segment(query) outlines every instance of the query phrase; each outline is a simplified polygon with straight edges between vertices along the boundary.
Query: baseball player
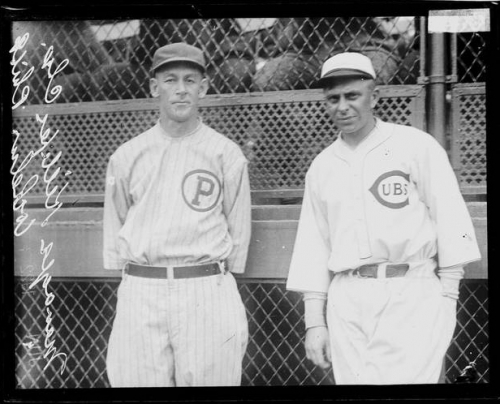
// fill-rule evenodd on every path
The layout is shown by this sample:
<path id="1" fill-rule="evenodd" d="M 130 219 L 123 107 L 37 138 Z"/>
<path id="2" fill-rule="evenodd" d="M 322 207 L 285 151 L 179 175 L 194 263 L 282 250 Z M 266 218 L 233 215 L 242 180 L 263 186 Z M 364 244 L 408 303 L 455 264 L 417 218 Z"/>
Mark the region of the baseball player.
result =
<path id="1" fill-rule="evenodd" d="M 107 353 L 107 371 L 111 387 L 223 386 L 240 384 L 243 358 L 248 340 L 248 328 L 245 310 L 232 273 L 244 272 L 250 235 L 250 190 L 246 158 L 236 144 L 204 124 L 198 114 L 198 106 L 208 89 L 204 55 L 200 49 L 183 43 L 173 43 L 160 48 L 154 54 L 150 83 L 151 95 L 159 100 L 159 120 L 153 127 L 119 147 L 110 159 L 107 171 L 104 216 L 104 268 L 123 270 L 123 277 L 119 287 L 116 312 Z"/>
<path id="2" fill-rule="evenodd" d="M 338 139 L 317 156 L 307 172 L 304 199 L 287 284 L 287 289 L 303 292 L 305 311 L 305 345 L 307 357 L 317 365 L 327 369 L 331 364 L 337 384 L 391 384 L 438 383 L 443 360 L 456 326 L 456 305 L 460 280 L 464 275 L 463 265 L 481 259 L 472 223 L 445 151 L 432 136 L 415 128 L 384 122 L 374 117 L 373 110 L 379 97 L 375 83 L 376 75 L 370 60 L 362 54 L 346 52 L 329 58 L 322 67 L 320 84 L 323 88 L 328 112 L 341 132 Z"/>

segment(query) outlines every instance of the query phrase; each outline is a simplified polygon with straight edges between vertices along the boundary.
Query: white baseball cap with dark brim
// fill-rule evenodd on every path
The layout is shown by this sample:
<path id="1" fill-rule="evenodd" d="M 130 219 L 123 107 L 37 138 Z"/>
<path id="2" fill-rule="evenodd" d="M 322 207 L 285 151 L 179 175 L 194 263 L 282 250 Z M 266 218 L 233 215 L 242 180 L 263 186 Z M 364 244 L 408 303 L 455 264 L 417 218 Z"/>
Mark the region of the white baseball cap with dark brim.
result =
<path id="1" fill-rule="evenodd" d="M 321 72 L 321 77 L 318 84 L 322 85 L 339 77 L 348 77 L 348 76 L 365 78 L 376 80 L 376 74 L 370 59 L 366 56 L 359 53 L 351 52 L 345 52 L 333 56 L 324 62 Z"/>
<path id="2" fill-rule="evenodd" d="M 206 64 L 204 55 L 202 50 L 194 46 L 180 42 L 167 45 L 157 49 L 153 57 L 153 62 L 151 68 L 151 73 L 153 73 L 161 67 L 174 62 L 183 62 L 194 65 L 199 68 L 202 72 L 206 72 Z"/>

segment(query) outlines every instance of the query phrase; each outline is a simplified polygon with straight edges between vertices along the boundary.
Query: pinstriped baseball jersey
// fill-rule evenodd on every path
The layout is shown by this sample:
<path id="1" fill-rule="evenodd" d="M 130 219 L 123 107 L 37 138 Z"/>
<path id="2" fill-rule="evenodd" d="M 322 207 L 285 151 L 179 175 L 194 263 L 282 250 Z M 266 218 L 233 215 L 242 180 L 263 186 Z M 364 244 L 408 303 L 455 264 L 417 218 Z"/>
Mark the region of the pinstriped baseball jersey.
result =
<path id="1" fill-rule="evenodd" d="M 306 176 L 306 187 L 299 226 L 286 288 L 293 290 L 326 293 L 330 282 L 329 271 L 338 272 L 372 263 L 422 261 L 438 255 L 440 267 L 449 267 L 479 260 L 480 254 L 470 217 L 445 151 L 432 136 L 415 128 L 377 121 L 375 129 L 354 151 L 340 137 L 314 160 Z"/>
<path id="2" fill-rule="evenodd" d="M 226 259 L 231 272 L 240 273 L 244 271 L 250 235 L 250 192 L 246 160 L 238 145 L 201 122 L 192 134 L 178 138 L 170 137 L 161 127 L 159 123 L 145 132 L 125 143 L 111 156 L 107 172 L 104 217 L 104 267 L 108 269 L 121 269 L 127 261 L 156 266 L 178 266 L 200 264 Z"/>

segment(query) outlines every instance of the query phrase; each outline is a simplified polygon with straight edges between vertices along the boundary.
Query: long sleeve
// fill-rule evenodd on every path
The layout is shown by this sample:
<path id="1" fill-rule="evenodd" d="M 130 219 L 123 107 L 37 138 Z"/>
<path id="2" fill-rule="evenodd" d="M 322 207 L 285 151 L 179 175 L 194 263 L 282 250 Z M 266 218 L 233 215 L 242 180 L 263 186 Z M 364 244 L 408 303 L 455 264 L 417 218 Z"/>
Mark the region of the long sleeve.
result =
<path id="1" fill-rule="evenodd" d="M 237 168 L 232 172 L 224 186 L 224 199 L 223 206 L 233 244 L 233 248 L 227 260 L 230 271 L 234 273 L 243 273 L 245 269 L 251 233 L 251 206 L 250 187 L 248 169 L 246 159 L 243 164 L 238 164 Z"/>
<path id="2" fill-rule="evenodd" d="M 126 180 L 120 173 L 117 165 L 114 161 L 112 156 L 108 164 L 106 179 L 104 208 L 103 227 L 103 250 L 104 268 L 118 270 L 122 269 L 126 262 L 120 256 L 118 246 L 118 234 L 125 221 L 130 204 L 130 199 L 128 195 Z"/>
<path id="3" fill-rule="evenodd" d="M 315 292 L 326 293 L 330 283 L 330 275 L 328 267 L 328 262 L 330 254 L 328 223 L 325 210 L 321 205 L 314 189 L 314 179 L 310 170 L 306 178 L 306 182 L 303 203 L 287 282 L 287 289 L 304 292 Z"/>
<path id="4" fill-rule="evenodd" d="M 438 258 L 440 267 L 462 266 L 470 262 L 475 261 L 481 258 L 475 235 L 473 224 L 465 202 L 461 194 L 457 180 L 445 151 L 434 138 L 430 138 L 425 151 L 424 156 L 420 161 L 417 187 L 422 198 L 428 207 L 430 216 L 436 227 L 437 235 Z"/>

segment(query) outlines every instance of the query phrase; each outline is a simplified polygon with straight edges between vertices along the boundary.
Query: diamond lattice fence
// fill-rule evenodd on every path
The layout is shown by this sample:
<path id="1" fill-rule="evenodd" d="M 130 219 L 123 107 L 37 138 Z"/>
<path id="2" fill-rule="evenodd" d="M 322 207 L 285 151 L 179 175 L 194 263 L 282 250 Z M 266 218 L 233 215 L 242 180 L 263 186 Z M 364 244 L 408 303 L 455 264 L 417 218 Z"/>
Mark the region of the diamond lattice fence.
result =
<path id="1" fill-rule="evenodd" d="M 201 48 L 206 56 L 211 87 L 210 92 L 215 94 L 263 91 L 307 89 L 314 87 L 319 75 L 322 63 L 331 55 L 346 50 L 363 52 L 372 59 L 381 84 L 416 84 L 419 71 L 419 44 L 418 19 L 411 17 L 353 17 L 349 18 L 330 17 L 326 18 L 277 18 L 187 19 L 151 19 L 119 21 L 16 21 L 12 25 L 13 40 L 28 33 L 29 39 L 23 49 L 27 51 L 24 65 L 18 64 L 23 76 L 32 67 L 36 68 L 27 82 L 31 89 L 27 104 L 42 104 L 49 84 L 47 73 L 41 67 L 50 47 L 54 58 L 54 68 L 67 60 L 67 65 L 54 79 L 50 86 L 60 85 L 62 91 L 56 103 L 143 98 L 149 97 L 149 70 L 155 49 L 166 44 L 183 41 Z"/>
<path id="2" fill-rule="evenodd" d="M 471 87 L 458 85 L 454 87 L 453 98 L 453 107 L 456 111 L 455 118 L 453 123 L 455 140 L 456 144 L 453 153 L 457 153 L 456 160 L 456 164 L 458 171 L 458 177 L 461 185 L 472 186 L 485 186 L 487 181 L 486 136 L 486 96 L 484 86 L 475 86 Z"/>
<path id="3" fill-rule="evenodd" d="M 262 96 L 263 102 L 256 103 L 243 99 L 231 105 L 203 107 L 201 111 L 205 123 L 232 139 L 241 146 L 250 163 L 250 179 L 253 190 L 263 190 L 286 188 L 303 188 L 305 174 L 313 158 L 336 138 L 338 132 L 324 110 L 321 92 L 316 92 L 311 96 L 295 101 L 266 101 L 266 96 Z M 151 104 L 151 109 L 141 109 L 103 112 L 95 111 L 83 113 L 48 114 L 45 127 L 60 131 L 51 143 L 53 155 L 62 152 L 57 164 L 61 169 L 61 174 L 52 182 L 62 187 L 68 182 L 64 194 L 89 195 L 103 193 L 106 168 L 109 157 L 119 145 L 152 126 L 157 121 L 157 107 Z M 409 125 L 413 120 L 415 94 L 406 95 L 401 90 L 393 95 L 390 91 L 378 101 L 376 112 L 383 120 Z M 16 145 L 20 163 L 30 151 L 40 148 L 40 125 L 34 113 L 28 116 L 19 116 L 14 119 L 13 128 L 19 132 L 20 138 Z M 44 156 L 39 155 L 23 171 L 28 179 L 33 175 L 43 176 L 41 161 Z M 44 181 L 39 181 L 31 191 L 31 195 L 45 195 Z"/>
<path id="4" fill-rule="evenodd" d="M 74 280 L 52 280 L 49 287 L 56 297 L 50 306 L 52 313 L 51 323 L 56 331 L 53 335 L 54 345 L 59 353 L 68 353 L 65 372 L 60 374 L 60 363 L 57 358 L 44 369 L 49 360 L 42 358 L 43 334 L 47 319 L 47 310 L 42 289 L 37 286 L 29 291 L 30 278 L 17 278 L 15 287 L 16 343 L 16 378 L 18 387 L 23 389 L 46 388 L 84 388 L 109 387 L 105 369 L 105 354 L 115 308 L 118 281 L 94 280 L 90 281 Z M 334 384 L 333 376 L 313 366 L 306 360 L 303 345 L 303 307 L 299 294 L 286 292 L 284 282 L 265 283 L 241 281 L 238 285 L 248 314 L 250 338 L 244 362 L 242 386 L 269 385 L 307 385 Z M 458 308 L 458 325 L 454 341 L 447 355 L 446 368 L 446 381 L 451 382 L 469 362 L 475 360 L 480 383 L 489 382 L 488 337 L 488 289 L 485 281 L 465 281 L 461 287 L 461 298 Z"/>

